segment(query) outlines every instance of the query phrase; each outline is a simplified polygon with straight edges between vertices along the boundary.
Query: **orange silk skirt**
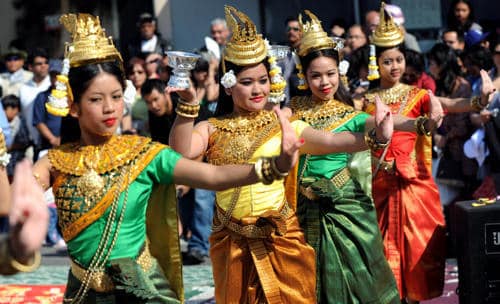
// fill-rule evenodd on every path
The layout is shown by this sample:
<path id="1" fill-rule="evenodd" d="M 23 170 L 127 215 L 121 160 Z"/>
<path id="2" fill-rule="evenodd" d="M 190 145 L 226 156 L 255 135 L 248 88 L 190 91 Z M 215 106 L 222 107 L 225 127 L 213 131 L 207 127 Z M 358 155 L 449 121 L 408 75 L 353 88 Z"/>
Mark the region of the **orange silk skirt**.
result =
<path id="1" fill-rule="evenodd" d="M 373 197 L 377 212 L 378 221 L 384 244 L 384 252 L 396 279 L 401 298 L 409 298 L 415 300 L 424 300 L 440 296 L 443 290 L 446 249 L 445 232 L 445 224 L 437 188 L 431 177 L 420 175 L 411 179 L 405 179 L 397 173 L 393 174 L 380 170 L 373 182 Z"/>
<path id="2" fill-rule="evenodd" d="M 226 228 L 212 234 L 210 238 L 210 255 L 212 262 L 215 291 L 215 299 L 217 303 L 299 303 L 316 303 L 316 283 L 315 254 L 313 249 L 306 243 L 303 232 L 300 228 L 297 217 L 294 213 L 286 221 L 287 232 L 283 235 L 272 234 L 266 239 L 244 237 Z"/>

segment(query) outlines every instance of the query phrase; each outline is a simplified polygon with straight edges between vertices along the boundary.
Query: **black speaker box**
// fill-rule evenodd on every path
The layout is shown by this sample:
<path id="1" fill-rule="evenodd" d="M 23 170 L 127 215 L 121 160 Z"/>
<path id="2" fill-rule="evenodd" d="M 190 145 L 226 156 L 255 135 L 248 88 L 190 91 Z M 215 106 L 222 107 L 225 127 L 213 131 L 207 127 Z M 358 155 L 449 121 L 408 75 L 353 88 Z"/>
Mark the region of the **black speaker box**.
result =
<path id="1" fill-rule="evenodd" d="M 489 204 L 478 204 L 477 201 L 465 201 L 461 202 L 457 202 L 454 211 L 453 232 L 458 263 L 459 277 L 459 285 L 458 289 L 460 304 L 500 304 L 500 202 Z"/>

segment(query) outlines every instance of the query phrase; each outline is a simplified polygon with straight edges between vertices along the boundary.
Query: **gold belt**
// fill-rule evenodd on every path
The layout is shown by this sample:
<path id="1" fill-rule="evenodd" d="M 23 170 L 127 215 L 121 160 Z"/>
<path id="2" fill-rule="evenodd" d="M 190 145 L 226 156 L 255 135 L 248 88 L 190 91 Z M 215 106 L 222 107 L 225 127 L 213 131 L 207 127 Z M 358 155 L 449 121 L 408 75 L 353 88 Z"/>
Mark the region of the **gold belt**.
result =
<path id="1" fill-rule="evenodd" d="M 115 286 L 110 276 L 104 271 L 98 271 L 89 273 L 90 278 L 89 281 L 89 287 L 98 292 L 109 292 L 114 290 Z M 146 244 L 145 247 L 137 258 L 136 261 L 146 273 L 152 268 L 153 262 L 150 252 L 148 244 Z M 72 274 L 81 282 L 85 281 L 86 274 L 88 270 L 82 267 L 76 263 L 72 260 L 70 260 L 70 265 Z"/>
<path id="2" fill-rule="evenodd" d="M 349 180 L 351 176 L 348 168 L 344 166 L 344 168 L 334 175 L 330 180 L 335 187 L 338 188 L 342 188 Z M 314 192 L 314 191 L 310 186 L 306 187 L 300 184 L 299 189 L 300 193 L 310 200 L 315 200 L 319 198 Z"/>
<path id="3" fill-rule="evenodd" d="M 280 235 L 284 235 L 287 230 L 286 225 L 286 221 L 293 213 L 286 200 L 280 210 L 269 210 L 258 216 L 254 216 L 244 217 L 238 220 L 231 217 L 231 220 L 226 225 L 227 228 L 239 234 L 248 238 L 266 238 L 270 236 L 273 231 Z M 225 211 L 218 207 L 217 206 L 216 215 L 216 219 L 220 221 L 225 218 Z"/>
<path id="4" fill-rule="evenodd" d="M 376 168 L 378 164 L 380 164 L 379 169 L 384 171 L 389 174 L 393 174 L 395 171 L 395 159 L 388 161 L 381 160 L 375 157 L 372 157 L 372 167 L 375 168 Z"/>

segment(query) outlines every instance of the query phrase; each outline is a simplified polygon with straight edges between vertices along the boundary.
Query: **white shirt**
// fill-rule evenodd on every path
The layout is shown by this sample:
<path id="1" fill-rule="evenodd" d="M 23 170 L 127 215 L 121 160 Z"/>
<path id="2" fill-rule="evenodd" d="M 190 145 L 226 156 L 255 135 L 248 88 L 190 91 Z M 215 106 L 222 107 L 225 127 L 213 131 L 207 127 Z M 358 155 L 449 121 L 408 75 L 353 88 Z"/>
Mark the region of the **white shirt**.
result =
<path id="1" fill-rule="evenodd" d="M 26 121 L 29 131 L 31 139 L 32 139 L 36 145 L 40 142 L 40 135 L 37 129 L 33 125 L 33 110 L 34 100 L 39 93 L 45 91 L 51 86 L 50 77 L 48 75 L 38 84 L 32 79 L 22 86 L 21 87 L 19 92 L 19 96 L 21 104 L 21 108 L 22 114 Z"/>
<path id="2" fill-rule="evenodd" d="M 146 53 L 154 52 L 158 40 L 156 35 L 154 35 L 151 39 L 147 40 L 142 40 L 141 43 L 141 51 L 144 53 L 148 52 Z"/>

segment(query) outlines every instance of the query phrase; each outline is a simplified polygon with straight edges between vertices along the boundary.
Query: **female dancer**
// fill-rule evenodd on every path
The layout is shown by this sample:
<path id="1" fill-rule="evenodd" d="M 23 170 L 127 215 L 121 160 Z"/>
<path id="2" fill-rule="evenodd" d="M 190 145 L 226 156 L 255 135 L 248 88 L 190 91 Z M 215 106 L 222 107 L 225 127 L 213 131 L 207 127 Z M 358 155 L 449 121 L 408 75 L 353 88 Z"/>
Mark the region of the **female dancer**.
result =
<path id="1" fill-rule="evenodd" d="M 139 136 L 119 136 L 113 135 L 123 115 L 123 94 L 125 83 L 121 56 L 102 29 L 98 18 L 87 14 L 61 16 L 61 21 L 72 35 L 73 42 L 67 46 L 65 60 L 69 65 L 69 75 L 59 75 L 57 89 L 53 94 L 48 106 L 53 113 L 65 114 L 69 101 L 69 114 L 77 119 L 81 130 L 79 141 L 67 144 L 49 151 L 48 155 L 37 162 L 33 172 L 44 189 L 52 185 L 58 210 L 59 225 L 68 247 L 71 265 L 65 296 L 67 302 L 80 303 L 178 303 L 183 300 L 182 275 L 179 247 L 174 183 L 218 190 L 258 182 L 263 176 L 272 181 L 279 173 L 288 171 L 297 157 L 295 152 L 300 144 L 294 134 L 285 128 L 283 132 L 282 154 L 273 163 L 271 174 L 251 165 L 245 165 L 217 167 L 184 159 L 168 147 Z M 177 111 L 185 115 L 184 108 Z"/>
<path id="2" fill-rule="evenodd" d="M 384 102 L 390 107 L 392 112 L 416 119 L 415 123 L 417 134 L 406 132 L 395 132 L 390 144 L 385 150 L 372 152 L 372 161 L 374 165 L 373 194 L 380 229 L 382 233 L 385 254 L 395 276 L 401 298 L 411 303 L 439 296 L 443 288 L 445 256 L 445 225 L 437 188 L 431 176 L 431 155 L 430 130 L 426 124 L 427 117 L 420 116 L 430 112 L 430 96 L 426 91 L 400 83 L 401 76 L 405 70 L 405 61 L 403 44 L 404 34 L 385 11 L 383 3 L 380 12 L 380 23 L 373 34 L 371 41 L 375 45 L 377 62 L 371 66 L 370 75 L 378 74 L 374 68 L 380 68 L 379 87 L 368 92 L 365 96 L 365 112 L 373 113 L 375 96 L 379 95 Z M 473 108 L 485 107 L 491 90 L 483 87 L 485 94 L 478 98 L 455 101 L 441 100 L 442 107 L 452 112 L 469 111 Z M 371 84 L 376 87 L 375 81 Z"/>
<path id="3" fill-rule="evenodd" d="M 384 256 L 382 241 L 371 196 L 371 170 L 370 155 L 367 151 L 354 154 L 340 153 L 319 156 L 307 155 L 301 158 L 299 169 L 299 193 L 297 213 L 307 241 L 316 250 L 317 282 L 318 303 L 399 303 L 399 296 L 392 272 Z M 304 23 L 299 16 L 299 21 L 303 35 L 298 53 L 305 77 L 306 83 L 312 95 L 293 98 L 290 105 L 295 117 L 308 123 L 316 129 L 328 131 L 334 133 L 345 131 L 364 132 L 374 127 L 373 119 L 368 114 L 354 110 L 352 101 L 339 79 L 338 67 L 339 57 L 336 43 L 324 32 L 317 17 L 306 10 L 311 22 Z"/>
<path id="4" fill-rule="evenodd" d="M 305 241 L 294 212 L 296 191 L 293 179 L 288 181 L 286 188 L 282 182 L 269 182 L 217 192 L 217 206 L 210 249 L 215 285 L 216 302 L 223 303 L 314 303 L 316 299 L 316 280 L 314 251 Z M 227 164 L 257 161 L 257 166 L 269 166 L 258 162 L 259 156 L 275 156 L 280 142 L 274 114 L 265 109 L 268 99 L 276 97 L 277 88 L 282 88 L 278 71 L 268 67 L 274 65 L 274 58 L 268 56 L 268 50 L 262 37 L 256 33 L 255 26 L 247 16 L 231 7 L 226 6 L 226 19 L 233 34 L 225 50 L 222 66 L 224 75 L 221 80 L 226 95 L 219 100 L 217 112 L 223 116 L 203 121 L 193 127 L 193 117 L 178 115 L 170 136 L 170 145 L 189 159 L 205 153 L 209 162 L 215 164 Z M 363 134 L 350 133 L 332 134 L 315 130 L 297 119 L 291 125 L 295 132 L 306 140 L 300 151 L 304 153 L 319 154 L 366 149 Z M 392 131 L 392 121 L 383 111 L 379 111 L 377 120 L 382 124 L 369 140 L 376 141 L 375 135 L 381 136 L 380 141 L 387 141 Z M 178 91 L 186 106 L 195 107 L 190 104 L 195 94 L 191 91 Z"/>

